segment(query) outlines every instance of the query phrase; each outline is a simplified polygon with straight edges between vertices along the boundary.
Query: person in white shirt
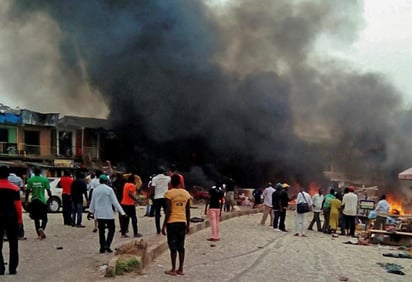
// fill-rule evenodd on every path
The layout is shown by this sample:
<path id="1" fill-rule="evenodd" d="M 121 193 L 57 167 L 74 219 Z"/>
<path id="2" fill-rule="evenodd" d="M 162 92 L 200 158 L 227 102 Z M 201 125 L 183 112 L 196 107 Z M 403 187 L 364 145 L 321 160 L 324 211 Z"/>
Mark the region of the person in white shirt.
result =
<path id="1" fill-rule="evenodd" d="M 302 237 L 306 237 L 305 233 L 306 227 L 305 229 L 306 223 L 305 224 L 306 213 L 297 213 L 297 209 L 296 208 L 295 215 L 295 232 L 294 236 L 298 236 L 301 235 Z M 304 191 L 303 187 L 300 187 L 300 191 L 297 196 L 296 201 L 296 206 L 300 203 L 308 203 L 309 207 L 312 207 L 313 204 L 311 196 L 306 192 Z M 299 182 L 297 185 L 301 186 L 300 185 Z"/>
<path id="2" fill-rule="evenodd" d="M 342 228 L 342 230 L 346 230 L 346 233 L 349 228 L 349 235 L 351 236 L 355 236 L 355 219 L 357 214 L 358 204 L 358 196 L 354 193 L 355 189 L 354 186 L 349 186 L 349 192 L 344 195 L 343 198 L 342 202 L 342 206 L 344 206 L 343 211 L 344 221 L 343 219 L 344 228 Z"/>
<path id="3" fill-rule="evenodd" d="M 152 189 L 154 196 L 153 204 L 155 216 L 155 223 L 157 234 L 161 234 L 160 215 L 161 217 L 161 208 L 163 208 L 163 211 L 166 212 L 166 201 L 163 195 L 168 191 L 169 185 L 171 178 L 166 174 L 166 170 L 162 167 L 158 167 L 158 174 L 152 178 Z"/>
<path id="4" fill-rule="evenodd" d="M 125 213 L 117 199 L 113 189 L 106 184 L 109 183 L 109 178 L 106 174 L 102 174 L 99 176 L 100 184 L 93 190 L 93 194 L 90 205 L 88 219 L 92 213 L 95 219 L 97 219 L 99 232 L 100 253 L 104 253 L 106 252 L 111 253 L 112 251 L 110 247 L 113 240 L 115 231 L 115 226 L 114 213 L 113 206 L 122 216 L 126 216 L 126 213 Z M 108 233 L 106 239 L 105 232 L 105 228 L 108 228 Z"/>
<path id="5" fill-rule="evenodd" d="M 99 176 L 103 173 L 101 171 L 97 171 L 95 172 L 91 172 L 89 176 L 89 180 L 87 185 L 87 189 L 89 192 L 89 201 L 91 201 L 91 198 L 93 194 L 93 190 L 100 184 Z M 97 221 L 95 218 L 94 223 L 94 227 L 93 231 L 94 233 L 97 232 Z"/>
<path id="6" fill-rule="evenodd" d="M 263 213 L 262 218 L 260 223 L 261 225 L 265 225 L 268 214 L 270 217 L 270 226 L 273 226 L 273 222 L 272 203 L 272 195 L 275 190 L 272 186 L 272 183 L 269 182 L 262 195 L 263 195 L 264 200 L 263 203 Z"/>
<path id="7" fill-rule="evenodd" d="M 390 210 L 390 206 L 386 199 L 386 195 L 384 193 L 380 198 L 380 199 L 375 209 L 376 215 L 376 221 L 375 219 L 374 229 L 379 229 L 384 230 L 386 226 L 386 224 L 387 216 Z"/>
<path id="8" fill-rule="evenodd" d="M 308 230 L 313 230 L 313 226 L 316 222 L 317 227 L 317 231 L 321 233 L 322 229 L 320 218 L 320 214 L 322 210 L 322 205 L 324 198 L 323 194 L 323 190 L 320 188 L 317 194 L 315 194 L 312 198 L 313 206 L 312 204 L 313 210 L 313 217 L 311 222 L 308 228 Z"/>

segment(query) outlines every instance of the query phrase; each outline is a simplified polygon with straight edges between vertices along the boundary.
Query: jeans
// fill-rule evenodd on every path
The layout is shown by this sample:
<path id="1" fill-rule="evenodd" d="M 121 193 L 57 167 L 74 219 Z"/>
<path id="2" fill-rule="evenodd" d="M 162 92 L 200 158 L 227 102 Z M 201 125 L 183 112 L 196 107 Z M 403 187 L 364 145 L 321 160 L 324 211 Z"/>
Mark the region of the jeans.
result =
<path id="1" fill-rule="evenodd" d="M 284 231 L 286 230 L 285 226 L 286 212 L 286 208 L 282 208 L 280 212 L 280 217 L 279 228 L 280 230 L 284 230 Z"/>
<path id="2" fill-rule="evenodd" d="M 160 234 L 161 230 L 160 224 L 161 210 L 162 206 L 163 208 L 164 213 L 166 209 L 166 201 L 164 198 L 160 198 L 158 199 L 154 199 L 153 206 L 154 206 L 155 218 L 155 222 L 157 233 L 158 234 Z"/>
<path id="3" fill-rule="evenodd" d="M 98 224 L 99 236 L 99 240 L 100 248 L 101 252 L 103 250 L 110 249 L 111 244 L 113 240 L 115 231 L 115 220 L 113 219 L 97 219 Z M 108 229 L 107 239 L 105 235 L 105 230 L 106 226 Z"/>
<path id="4" fill-rule="evenodd" d="M 219 229 L 220 213 L 220 209 L 218 209 L 212 208 L 211 210 L 210 208 L 208 212 L 211 229 L 211 238 L 214 239 L 219 239 Z"/>
<path id="5" fill-rule="evenodd" d="M 274 210 L 274 215 L 273 228 L 276 229 L 278 228 L 280 216 L 280 211 L 278 210 Z"/>
<path id="6" fill-rule="evenodd" d="M 71 216 L 72 221 L 72 225 L 76 224 L 77 225 L 81 225 L 82 221 L 83 203 L 81 202 L 72 202 L 72 218 Z M 76 221 L 76 217 L 77 215 L 77 219 Z"/>

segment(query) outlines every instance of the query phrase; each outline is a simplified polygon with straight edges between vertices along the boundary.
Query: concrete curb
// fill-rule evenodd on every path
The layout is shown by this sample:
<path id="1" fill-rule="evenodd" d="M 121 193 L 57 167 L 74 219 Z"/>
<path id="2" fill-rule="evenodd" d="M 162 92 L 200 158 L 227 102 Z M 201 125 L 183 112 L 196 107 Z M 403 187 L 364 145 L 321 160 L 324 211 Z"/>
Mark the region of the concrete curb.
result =
<path id="1" fill-rule="evenodd" d="M 166 239 L 164 239 L 159 242 L 157 242 L 152 245 L 148 246 L 147 252 L 144 258 L 142 268 L 143 269 L 151 263 L 153 262 L 155 258 L 161 255 L 164 251 L 168 250 L 168 245 Z M 221 222 L 232 218 L 246 215 L 255 214 L 262 211 L 259 209 L 246 209 L 248 210 L 243 210 L 227 213 L 223 213 L 221 217 Z M 106 277 L 114 277 L 115 275 L 117 262 L 121 255 L 117 255 L 111 259 L 106 270 Z M 210 223 L 208 219 L 205 219 L 205 221 L 198 223 L 191 223 L 191 227 L 190 234 L 197 232 L 210 226 Z"/>

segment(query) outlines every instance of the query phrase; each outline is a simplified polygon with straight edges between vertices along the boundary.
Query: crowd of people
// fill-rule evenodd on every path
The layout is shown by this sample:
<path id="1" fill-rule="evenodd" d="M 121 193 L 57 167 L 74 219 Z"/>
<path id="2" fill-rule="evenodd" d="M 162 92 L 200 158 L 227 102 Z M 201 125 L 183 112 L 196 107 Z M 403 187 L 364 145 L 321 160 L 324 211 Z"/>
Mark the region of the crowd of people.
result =
<path id="1" fill-rule="evenodd" d="M 98 231 L 99 239 L 99 253 L 112 252 L 111 247 L 115 232 L 115 211 L 118 211 L 121 238 L 128 238 L 130 221 L 134 238 L 143 237 L 138 231 L 138 221 L 136 213 L 136 206 L 139 202 L 139 196 L 142 192 L 142 182 L 139 176 L 135 174 L 113 173 L 109 162 L 109 167 L 108 171 L 88 171 L 80 170 L 73 176 L 69 170 L 65 170 L 58 184 L 62 189 L 62 207 L 63 225 L 80 228 L 86 227 L 82 223 L 84 209 L 88 208 L 87 219 L 94 219 L 93 233 Z M 46 193 L 50 199 L 52 195 L 48 178 L 42 175 L 42 170 L 37 167 L 28 173 L 29 176 L 25 185 L 22 178 L 10 172 L 8 167 L 2 166 L 0 170 L 0 238 L 4 237 L 9 243 L 9 274 L 16 274 L 18 263 L 18 240 L 25 240 L 24 233 L 22 211 L 22 204 L 20 193 L 24 192 L 24 207 L 29 212 L 29 216 L 34 222 L 34 227 L 40 241 L 46 239 L 46 229 L 48 221 L 48 210 Z M 155 216 L 154 224 L 158 234 L 167 234 L 173 262 L 176 258 L 176 251 L 180 257 L 180 266 L 177 270 L 173 268 L 169 274 L 183 274 L 184 246 L 184 235 L 188 229 L 190 217 L 190 194 L 184 189 L 184 176 L 178 172 L 175 165 L 171 165 L 169 172 L 161 166 L 158 172 L 151 180 L 146 190 L 147 202 L 151 201 L 147 213 L 151 213 Z M 3 257 L 1 251 L 4 240 L 0 240 L 0 276 L 5 274 Z M 162 208 L 165 215 L 165 220 L 162 227 L 160 220 Z"/>
<path id="2" fill-rule="evenodd" d="M 139 233 L 136 205 L 141 204 L 138 196 L 145 192 L 147 206 L 145 216 L 154 216 L 154 226 L 156 233 L 166 235 L 170 251 L 172 268 L 164 273 L 171 275 L 183 275 L 185 233 L 189 232 L 191 195 L 186 191 L 184 177 L 173 164 L 169 170 L 159 166 L 157 173 L 152 175 L 146 187 L 142 190 L 142 182 L 139 176 L 132 173 L 126 174 L 118 173 L 114 174 L 109 171 L 94 171 L 87 173 L 80 171 L 73 177 L 69 171 L 65 171 L 60 179 L 63 207 L 63 225 L 81 228 L 86 227 L 82 223 L 85 204 L 88 209 L 87 219 L 94 219 L 93 232 L 98 232 L 100 253 L 112 253 L 111 246 L 115 232 L 115 212 L 118 211 L 121 238 L 128 238 L 129 224 L 131 222 L 134 238 L 143 236 Z M 342 235 L 355 236 L 355 219 L 358 212 L 358 197 L 353 186 L 346 187 L 342 194 L 332 189 L 325 196 L 322 188 L 312 196 L 298 183 L 294 183 L 295 195 L 289 196 L 289 183 L 268 183 L 262 192 L 261 188 L 253 191 L 253 208 L 262 207 L 261 225 L 266 225 L 269 217 L 269 225 L 277 232 L 288 232 L 285 222 L 289 203 L 294 200 L 296 205 L 295 214 L 294 236 L 306 237 L 306 231 L 316 228 L 318 232 L 323 232 L 335 236 Z M 18 240 L 25 240 L 22 216 L 22 206 L 19 192 L 24 186 L 24 180 L 9 171 L 8 167 L 0 167 L 0 236 L 6 235 L 10 245 L 9 274 L 16 274 L 18 264 Z M 42 175 L 40 168 L 35 168 L 32 175 L 27 181 L 25 191 L 25 202 L 27 204 L 31 193 L 31 203 L 25 207 L 29 212 L 39 239 L 46 239 L 47 215 L 46 193 L 52 197 L 48 179 Z M 219 224 L 222 211 L 233 212 L 236 206 L 235 181 L 230 178 L 225 185 L 219 180 L 208 191 L 209 195 L 203 213 L 209 217 L 211 234 L 209 241 L 220 241 Z M 384 225 L 385 214 L 390 210 L 384 194 L 376 207 L 377 223 Z M 0 275 L 5 273 L 3 257 L 0 252 Z M 313 211 L 313 216 L 310 222 L 306 222 L 307 211 Z M 164 217 L 163 223 L 160 221 L 163 209 Z M 179 254 L 179 266 L 175 265 Z M 323 213 L 323 226 L 321 219 Z M 0 251 L 3 244 L 1 240 Z"/>
<path id="3" fill-rule="evenodd" d="M 268 183 L 263 191 L 256 189 L 252 192 L 255 199 L 254 208 L 261 206 L 263 211 L 260 224 L 265 225 L 269 216 L 269 225 L 276 231 L 288 232 L 285 227 L 285 217 L 289 202 L 295 200 L 296 206 L 294 220 L 295 218 L 294 236 L 299 236 L 306 237 L 306 230 L 314 231 L 314 226 L 316 226 L 317 231 L 332 235 L 332 237 L 337 237 L 343 235 L 355 237 L 356 220 L 359 210 L 359 199 L 354 186 L 345 187 L 342 192 L 332 189 L 325 195 L 322 187 L 312 196 L 303 189 L 298 182 L 295 185 L 296 195 L 289 197 L 288 192 L 289 185 L 286 183 L 278 183 L 273 187 L 272 183 Z M 374 209 L 369 215 L 369 219 L 376 219 L 374 223 L 374 228 L 380 229 L 384 229 L 390 209 L 390 206 L 386 199 L 385 195 L 381 195 L 379 201 Z M 300 212 L 298 206 L 303 204 L 307 205 L 310 209 Z M 313 215 L 309 223 L 306 222 L 306 214 L 311 210 Z M 323 213 L 323 225 L 321 218 Z M 263 203 L 261 203 L 263 197 Z"/>

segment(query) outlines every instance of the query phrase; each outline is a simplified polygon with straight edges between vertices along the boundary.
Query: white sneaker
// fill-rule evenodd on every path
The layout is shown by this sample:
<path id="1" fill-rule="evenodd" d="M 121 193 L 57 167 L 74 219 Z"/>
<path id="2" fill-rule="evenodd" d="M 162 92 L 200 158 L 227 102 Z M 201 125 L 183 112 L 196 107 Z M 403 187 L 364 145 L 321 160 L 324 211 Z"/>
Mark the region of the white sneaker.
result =
<path id="1" fill-rule="evenodd" d="M 274 228 L 274 231 L 279 232 L 281 232 L 281 230 L 277 228 Z"/>

